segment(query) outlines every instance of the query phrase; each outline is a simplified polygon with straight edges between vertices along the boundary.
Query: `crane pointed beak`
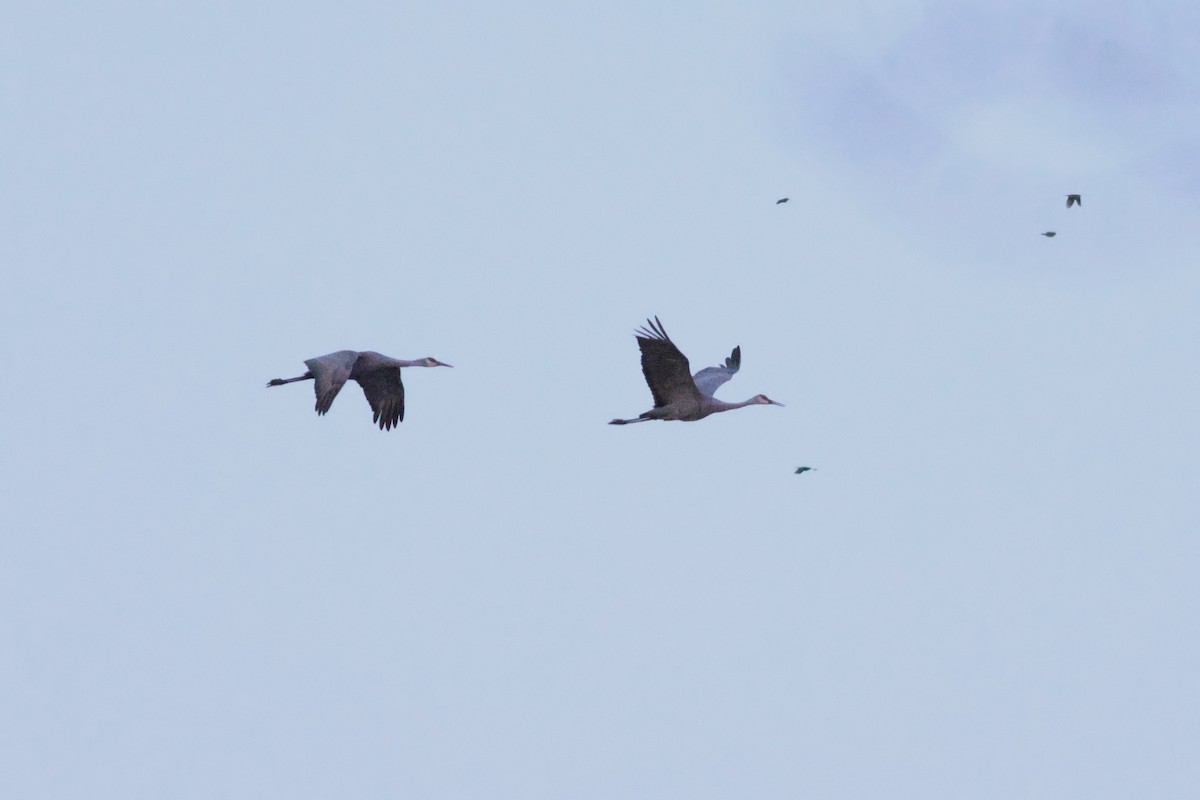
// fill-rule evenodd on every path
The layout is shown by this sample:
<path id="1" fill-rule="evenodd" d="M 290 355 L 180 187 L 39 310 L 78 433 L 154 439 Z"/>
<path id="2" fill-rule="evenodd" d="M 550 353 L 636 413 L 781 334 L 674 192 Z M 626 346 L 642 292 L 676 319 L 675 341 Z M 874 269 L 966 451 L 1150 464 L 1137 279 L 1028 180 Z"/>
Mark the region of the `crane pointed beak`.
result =
<path id="1" fill-rule="evenodd" d="M 782 407 L 785 407 L 784 404 L 780 403 L 776 401 L 770 401 L 771 404 Z"/>
<path id="2" fill-rule="evenodd" d="M 453 368 L 453 367 L 454 366 L 444 362 L 439 362 L 438 366 L 450 367 Z"/>

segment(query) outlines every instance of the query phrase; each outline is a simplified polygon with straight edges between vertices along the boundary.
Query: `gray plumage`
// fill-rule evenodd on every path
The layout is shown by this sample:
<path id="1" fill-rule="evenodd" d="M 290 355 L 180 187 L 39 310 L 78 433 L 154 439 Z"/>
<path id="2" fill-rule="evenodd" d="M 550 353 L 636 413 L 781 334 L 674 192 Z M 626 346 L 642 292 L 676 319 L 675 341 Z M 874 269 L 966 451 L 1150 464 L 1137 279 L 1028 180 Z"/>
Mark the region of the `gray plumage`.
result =
<path id="1" fill-rule="evenodd" d="M 1049 231 L 1041 233 L 1041 235 L 1048 238 L 1052 238 L 1056 236 L 1056 232 L 1052 231 Z"/>
<path id="2" fill-rule="evenodd" d="M 656 318 L 635 333 L 640 350 L 643 374 L 654 398 L 654 408 L 633 419 L 614 419 L 609 424 L 620 425 L 652 420 L 696 421 L 715 413 L 757 404 L 782 405 L 761 394 L 740 403 L 727 403 L 712 396 L 715 390 L 729 380 L 740 367 L 740 347 L 736 348 L 723 366 L 709 367 L 691 376 L 689 361 L 670 339 L 660 321 Z"/>
<path id="3" fill-rule="evenodd" d="M 789 202 L 789 198 L 788 197 L 784 197 L 777 200 L 775 204 L 783 204 Z"/>
<path id="4" fill-rule="evenodd" d="M 403 367 L 421 367 L 452 366 L 430 357 L 411 361 L 393 358 L 371 351 L 353 351 L 345 350 L 305 360 L 308 371 L 304 375 L 287 379 L 274 379 L 268 382 L 269 387 L 305 380 L 315 380 L 316 408 L 317 415 L 326 414 L 347 380 L 354 380 L 360 385 L 373 412 L 373 419 L 383 431 L 397 426 L 404 419 L 405 394 L 400 371 Z"/>
<path id="5" fill-rule="evenodd" d="M 740 346 L 734 348 L 730 357 L 726 358 L 724 366 L 716 366 L 704 368 L 692 376 L 696 386 L 702 394 L 712 397 L 720 386 L 729 381 L 740 368 L 741 360 Z"/>
<path id="6" fill-rule="evenodd" d="M 807 471 L 812 471 L 816 469 L 807 466 L 803 466 L 796 469 L 794 474 L 802 474 Z"/>
<path id="7" fill-rule="evenodd" d="M 1078 204 L 1081 208 L 1082 204 L 1081 194 L 1067 194 L 1066 207 L 1070 209 L 1073 205 Z"/>

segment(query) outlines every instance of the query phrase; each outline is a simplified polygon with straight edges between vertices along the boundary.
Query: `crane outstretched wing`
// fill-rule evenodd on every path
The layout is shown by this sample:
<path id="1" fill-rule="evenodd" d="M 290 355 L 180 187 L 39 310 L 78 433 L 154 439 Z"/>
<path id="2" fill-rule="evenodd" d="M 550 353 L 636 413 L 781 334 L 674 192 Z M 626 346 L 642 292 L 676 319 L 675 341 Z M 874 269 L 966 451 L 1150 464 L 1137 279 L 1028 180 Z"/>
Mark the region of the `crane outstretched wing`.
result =
<path id="1" fill-rule="evenodd" d="M 641 354 L 642 370 L 654 399 L 655 407 L 662 407 L 681 397 L 699 397 L 699 392 L 692 378 L 688 360 L 670 339 L 656 316 L 653 321 L 647 320 L 647 325 L 637 331 L 636 335 Z"/>
<path id="2" fill-rule="evenodd" d="M 360 385 L 374 413 L 373 421 L 377 422 L 381 430 L 389 430 L 393 427 L 397 427 L 404 416 L 404 390 L 399 367 L 388 367 L 373 370 L 362 377 L 354 378 Z"/>
<path id="3" fill-rule="evenodd" d="M 311 359 L 304 362 L 315 379 L 316 409 L 318 415 L 324 415 L 328 411 L 341 388 L 349 378 L 358 354 L 354 351 L 340 351 Z"/>
<path id="4" fill-rule="evenodd" d="M 725 365 L 709 367 L 701 370 L 692 376 L 697 389 L 703 394 L 711 398 L 719 387 L 730 380 L 735 373 L 739 371 L 741 361 L 740 346 L 734 348 L 730 357 L 725 360 Z"/>

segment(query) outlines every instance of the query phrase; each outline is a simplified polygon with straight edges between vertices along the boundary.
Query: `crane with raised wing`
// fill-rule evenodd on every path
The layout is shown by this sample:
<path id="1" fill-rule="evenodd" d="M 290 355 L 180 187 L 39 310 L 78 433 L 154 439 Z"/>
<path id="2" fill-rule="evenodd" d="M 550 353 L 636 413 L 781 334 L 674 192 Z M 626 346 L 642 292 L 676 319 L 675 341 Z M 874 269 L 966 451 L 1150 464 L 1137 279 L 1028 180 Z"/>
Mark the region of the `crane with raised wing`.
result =
<path id="1" fill-rule="evenodd" d="M 688 359 L 669 338 L 659 319 L 656 317 L 635 333 L 641 353 L 642 371 L 653 396 L 655 407 L 633 419 L 613 419 L 610 424 L 621 425 L 652 420 L 696 421 L 715 413 L 753 405 L 783 405 L 761 394 L 739 403 L 730 403 L 714 398 L 713 393 L 740 369 L 741 361 L 740 347 L 736 347 L 723 366 L 708 367 L 692 375 Z"/>

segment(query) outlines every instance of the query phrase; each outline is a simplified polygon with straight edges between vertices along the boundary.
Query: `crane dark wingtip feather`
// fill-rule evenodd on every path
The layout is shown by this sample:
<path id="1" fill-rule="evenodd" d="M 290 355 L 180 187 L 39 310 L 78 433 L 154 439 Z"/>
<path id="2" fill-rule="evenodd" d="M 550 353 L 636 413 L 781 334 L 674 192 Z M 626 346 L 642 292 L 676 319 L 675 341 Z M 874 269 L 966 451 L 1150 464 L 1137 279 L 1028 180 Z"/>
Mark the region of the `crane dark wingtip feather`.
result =
<path id="1" fill-rule="evenodd" d="M 647 318 L 646 324 L 638 329 L 635 334 L 640 339 L 648 339 L 655 340 L 670 341 L 669 337 L 657 316 L 652 319 Z"/>
<path id="2" fill-rule="evenodd" d="M 381 430 L 390 430 L 394 427 L 398 428 L 399 424 L 403 417 L 403 412 L 396 409 L 394 405 L 382 406 L 379 411 L 375 411 L 373 415 L 373 421 L 376 422 Z"/>

